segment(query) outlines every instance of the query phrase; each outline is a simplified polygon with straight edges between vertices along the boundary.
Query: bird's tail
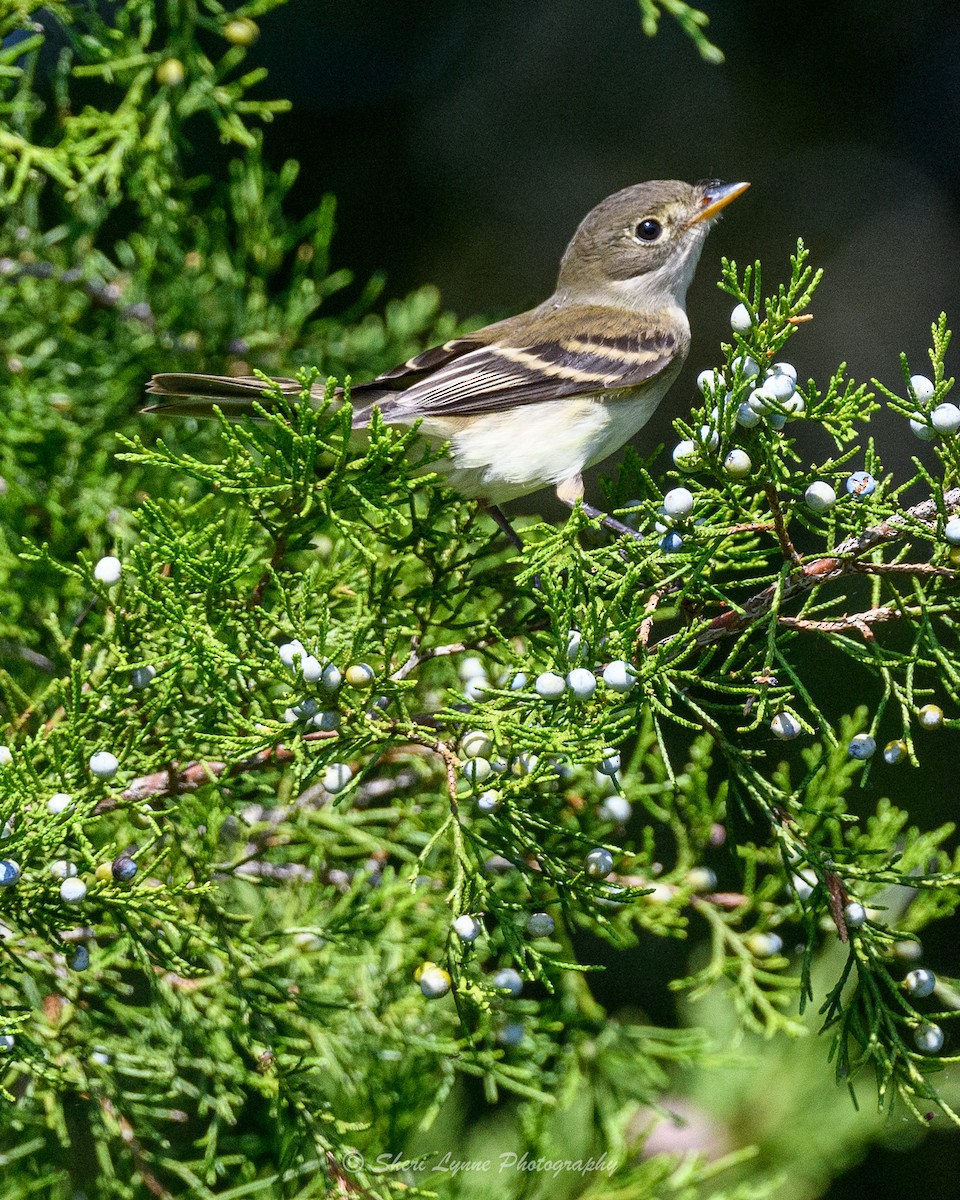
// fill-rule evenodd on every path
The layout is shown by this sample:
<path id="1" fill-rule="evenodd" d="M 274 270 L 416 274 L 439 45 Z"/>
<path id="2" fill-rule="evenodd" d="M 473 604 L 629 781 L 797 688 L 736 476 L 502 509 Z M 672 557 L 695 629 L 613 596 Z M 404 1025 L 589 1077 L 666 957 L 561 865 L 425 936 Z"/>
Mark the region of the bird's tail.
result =
<path id="1" fill-rule="evenodd" d="M 189 373 L 165 373 L 152 376 L 146 392 L 159 399 L 143 409 L 144 412 L 182 416 L 211 417 L 215 405 L 226 416 L 237 419 L 254 413 L 255 402 L 269 408 L 271 399 L 270 386 L 278 386 L 284 395 L 294 398 L 300 395 L 302 386 L 298 380 L 286 378 L 272 379 L 268 384 L 264 379 L 253 376 L 231 377 Z M 311 390 L 312 400 L 319 401 L 324 398 L 323 384 L 315 383 Z"/>

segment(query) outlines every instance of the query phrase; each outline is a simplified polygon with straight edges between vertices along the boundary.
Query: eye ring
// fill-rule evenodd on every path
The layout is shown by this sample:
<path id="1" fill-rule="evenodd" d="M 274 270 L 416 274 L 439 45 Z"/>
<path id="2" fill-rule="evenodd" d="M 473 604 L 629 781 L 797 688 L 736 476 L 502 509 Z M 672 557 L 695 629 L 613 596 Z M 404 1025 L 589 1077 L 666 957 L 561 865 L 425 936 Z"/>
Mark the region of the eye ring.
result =
<path id="1" fill-rule="evenodd" d="M 662 226 L 659 221 L 651 217 L 647 217 L 638 223 L 634 231 L 634 235 L 638 241 L 652 242 L 658 239 L 662 232 Z"/>

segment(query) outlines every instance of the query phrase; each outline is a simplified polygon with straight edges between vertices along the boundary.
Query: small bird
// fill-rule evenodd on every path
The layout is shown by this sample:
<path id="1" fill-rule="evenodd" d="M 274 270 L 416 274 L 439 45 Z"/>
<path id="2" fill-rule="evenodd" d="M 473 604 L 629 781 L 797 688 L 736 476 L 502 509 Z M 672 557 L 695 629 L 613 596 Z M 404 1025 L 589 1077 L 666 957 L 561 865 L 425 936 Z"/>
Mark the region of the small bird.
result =
<path id="1" fill-rule="evenodd" d="M 503 503 L 553 485 L 560 500 L 572 508 L 580 500 L 586 512 L 622 532 L 632 532 L 583 501 L 583 470 L 613 454 L 647 422 L 682 368 L 691 340 L 684 302 L 707 234 L 724 208 L 748 188 L 748 183 L 651 181 L 623 189 L 598 204 L 582 221 L 562 257 L 556 291 L 539 306 L 429 349 L 372 381 L 351 387 L 354 429 L 368 427 L 375 406 L 388 424 L 407 425 L 420 421 L 419 434 L 435 445 L 447 444 L 446 456 L 432 466 L 463 496 L 480 500 L 517 545 L 518 540 L 498 507 Z M 147 390 L 162 399 L 145 412 L 209 416 L 215 405 L 228 417 L 250 414 L 268 386 L 260 378 L 166 373 L 153 376 Z M 298 396 L 302 386 L 294 379 L 275 380 L 285 395 Z M 314 400 L 323 400 L 324 386 L 315 384 Z"/>

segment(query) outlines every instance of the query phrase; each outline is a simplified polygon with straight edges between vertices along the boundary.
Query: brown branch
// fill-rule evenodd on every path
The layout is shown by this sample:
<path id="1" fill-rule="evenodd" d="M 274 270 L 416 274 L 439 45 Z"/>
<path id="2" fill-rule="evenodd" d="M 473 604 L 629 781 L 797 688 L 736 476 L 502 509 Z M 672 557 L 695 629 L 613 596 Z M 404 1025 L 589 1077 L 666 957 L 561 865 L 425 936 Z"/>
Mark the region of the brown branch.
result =
<path id="1" fill-rule="evenodd" d="M 781 615 L 776 619 L 779 625 L 796 630 L 823 633 L 840 633 L 855 630 L 863 635 L 868 640 L 872 640 L 873 636 L 869 625 L 900 619 L 905 615 L 903 611 L 894 608 L 880 607 L 858 613 L 848 614 L 838 618 L 825 620 L 813 620 Z"/>
<path id="2" fill-rule="evenodd" d="M 106 797 L 94 808 L 95 815 L 110 811 L 124 803 L 134 803 L 150 799 L 173 796 L 196 790 L 205 783 L 215 780 L 225 775 L 232 777 L 260 769 L 272 764 L 291 761 L 295 756 L 293 751 L 281 746 L 268 748 L 241 762 L 230 764 L 217 760 L 193 761 L 180 768 L 176 763 L 164 770 L 134 779 L 119 795 Z M 303 735 L 302 740 L 310 742 L 334 739 L 340 735 L 335 731 L 317 731 Z"/>
<path id="3" fill-rule="evenodd" d="M 634 657 L 638 657 L 639 652 L 646 649 L 653 626 L 655 613 L 661 601 L 669 594 L 677 589 L 679 585 L 674 582 L 655 589 L 647 600 L 644 609 L 644 616 L 638 629 L 638 635 L 634 650 Z"/>
<path id="4" fill-rule="evenodd" d="M 879 525 L 850 536 L 839 544 L 831 556 L 819 558 L 803 565 L 781 582 L 770 586 L 747 600 L 741 611 L 730 610 L 709 621 L 696 635 L 693 645 L 701 647 L 740 633 L 769 613 L 778 596 L 781 602 L 803 593 L 821 584 L 869 569 L 871 565 L 860 562 L 862 556 L 881 545 L 898 540 L 910 533 L 910 521 L 917 522 L 931 530 L 935 528 L 939 513 L 936 500 L 930 499 L 892 516 Z M 948 511 L 956 511 L 960 506 L 960 488 L 955 488 L 944 494 L 944 505 Z M 929 573 L 922 564 L 923 569 L 920 573 Z"/>
<path id="5" fill-rule="evenodd" d="M 770 483 L 764 483 L 764 491 L 773 519 L 774 527 L 784 558 L 795 566 L 799 566 L 802 561 L 792 542 L 786 527 L 786 523 L 776 488 Z"/>

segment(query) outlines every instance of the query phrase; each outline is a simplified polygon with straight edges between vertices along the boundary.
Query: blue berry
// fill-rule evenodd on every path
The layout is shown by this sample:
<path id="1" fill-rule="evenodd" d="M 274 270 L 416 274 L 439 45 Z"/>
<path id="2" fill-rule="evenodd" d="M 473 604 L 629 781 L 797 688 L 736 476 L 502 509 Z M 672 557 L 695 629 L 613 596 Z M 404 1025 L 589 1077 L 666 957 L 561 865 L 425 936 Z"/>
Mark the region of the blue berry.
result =
<path id="1" fill-rule="evenodd" d="M 846 481 L 846 491 L 856 499 L 861 499 L 873 494 L 876 490 L 877 482 L 872 475 L 864 471 L 859 471 L 851 474 Z"/>

